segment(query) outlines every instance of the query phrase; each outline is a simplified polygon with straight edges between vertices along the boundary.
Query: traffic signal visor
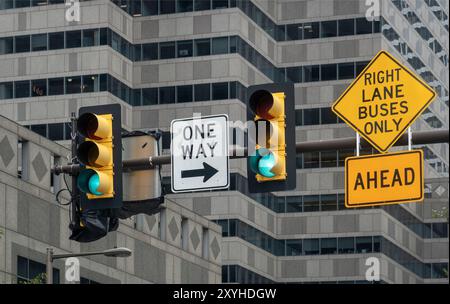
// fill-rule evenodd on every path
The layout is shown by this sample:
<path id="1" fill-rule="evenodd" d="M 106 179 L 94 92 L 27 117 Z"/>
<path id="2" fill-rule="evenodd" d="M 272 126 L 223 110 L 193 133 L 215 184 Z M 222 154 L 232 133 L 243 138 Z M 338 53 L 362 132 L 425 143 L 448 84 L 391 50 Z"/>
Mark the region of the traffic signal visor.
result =
<path id="1" fill-rule="evenodd" d="M 282 92 L 272 93 L 265 90 L 259 90 L 254 92 L 250 98 L 249 103 L 251 111 L 255 114 L 254 119 L 256 128 L 256 141 L 255 152 L 249 156 L 250 160 L 250 168 L 256 175 L 256 180 L 261 183 L 262 182 L 278 180 L 286 180 L 287 173 L 286 170 L 286 151 L 285 130 L 286 126 L 285 115 L 285 94 Z"/>
<path id="2" fill-rule="evenodd" d="M 88 199 L 109 198 L 114 197 L 113 177 L 113 151 L 112 120 L 113 118 L 111 114 L 105 114 L 99 115 L 91 113 L 85 113 L 79 117 L 77 125 L 79 133 L 85 137 L 84 141 L 78 146 L 77 153 L 79 161 L 86 166 L 81 172 L 78 177 L 77 184 L 79 189 L 86 194 Z"/>

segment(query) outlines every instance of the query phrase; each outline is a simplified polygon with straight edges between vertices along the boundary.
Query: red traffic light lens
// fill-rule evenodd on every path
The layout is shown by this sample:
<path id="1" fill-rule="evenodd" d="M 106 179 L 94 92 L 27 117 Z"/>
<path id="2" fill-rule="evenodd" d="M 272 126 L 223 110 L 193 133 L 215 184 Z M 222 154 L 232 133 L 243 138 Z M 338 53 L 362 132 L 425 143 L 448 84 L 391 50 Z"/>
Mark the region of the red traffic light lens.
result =
<path id="1" fill-rule="evenodd" d="M 263 90 L 259 90 L 252 94 L 252 95 L 249 100 L 249 103 L 251 110 L 259 116 L 265 119 L 269 120 L 273 118 L 275 117 L 271 114 L 271 109 L 273 108 L 274 104 L 274 100 L 272 95 L 270 92 Z"/>

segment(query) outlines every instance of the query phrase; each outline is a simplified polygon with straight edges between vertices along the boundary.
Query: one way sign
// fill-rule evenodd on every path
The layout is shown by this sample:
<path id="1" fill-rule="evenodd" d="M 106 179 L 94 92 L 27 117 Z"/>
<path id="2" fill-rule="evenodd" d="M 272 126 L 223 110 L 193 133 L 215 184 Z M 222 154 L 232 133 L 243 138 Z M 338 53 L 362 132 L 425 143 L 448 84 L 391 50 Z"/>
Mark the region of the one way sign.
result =
<path id="1" fill-rule="evenodd" d="M 171 163 L 172 191 L 177 192 L 200 191 L 216 189 L 228 188 L 229 184 L 229 170 L 228 147 L 229 134 L 228 133 L 228 116 L 224 114 L 220 115 L 207 116 L 173 120 L 171 124 Z"/>

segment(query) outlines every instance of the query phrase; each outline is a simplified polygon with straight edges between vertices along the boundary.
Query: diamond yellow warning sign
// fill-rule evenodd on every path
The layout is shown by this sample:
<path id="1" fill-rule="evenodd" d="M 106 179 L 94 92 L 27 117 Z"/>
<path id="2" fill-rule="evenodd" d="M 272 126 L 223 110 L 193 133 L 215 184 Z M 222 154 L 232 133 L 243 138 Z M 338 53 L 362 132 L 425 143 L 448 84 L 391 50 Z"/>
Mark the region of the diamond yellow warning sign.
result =
<path id="1" fill-rule="evenodd" d="M 428 106 L 436 95 L 433 89 L 389 54 L 385 51 L 380 51 L 334 104 L 332 108 L 335 113 L 378 150 L 384 154 L 401 136 L 414 121 Z"/>
<path id="2" fill-rule="evenodd" d="M 411 151 L 391 153 L 351 157 L 345 159 L 345 205 L 347 208 L 404 203 L 411 202 L 418 202 L 424 200 L 423 150 L 414 150 Z"/>

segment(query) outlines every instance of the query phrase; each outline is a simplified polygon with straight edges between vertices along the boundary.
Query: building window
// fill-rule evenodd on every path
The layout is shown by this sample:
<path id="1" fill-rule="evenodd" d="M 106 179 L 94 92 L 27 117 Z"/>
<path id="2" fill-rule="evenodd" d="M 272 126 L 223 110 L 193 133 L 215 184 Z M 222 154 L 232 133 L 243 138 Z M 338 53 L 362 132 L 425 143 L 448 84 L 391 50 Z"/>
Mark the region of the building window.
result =
<path id="1" fill-rule="evenodd" d="M 79 31 L 70 31 L 66 32 L 66 48 L 76 48 L 81 47 L 81 31 L 77 30 Z"/>
<path id="2" fill-rule="evenodd" d="M 19 284 L 24 283 L 28 283 L 32 280 L 36 280 L 43 279 L 46 272 L 46 265 L 41 263 L 19 256 L 17 258 L 17 283 Z M 53 268 L 53 284 L 59 284 L 59 271 L 57 268 Z"/>
<path id="3" fill-rule="evenodd" d="M 165 104 L 174 103 L 175 101 L 175 87 L 161 87 L 163 88 L 159 88 L 159 103 L 161 104 Z"/>
<path id="4" fill-rule="evenodd" d="M 319 195 L 305 195 L 307 196 L 303 196 L 303 211 L 306 212 L 315 212 L 320 210 L 320 199 Z"/>
<path id="5" fill-rule="evenodd" d="M 32 131 L 44 137 L 47 137 L 47 125 L 45 124 L 38 124 L 36 125 L 31 125 L 30 127 L 31 131 Z"/>
<path id="6" fill-rule="evenodd" d="M 65 49 L 64 48 L 64 32 L 59 32 L 55 33 L 49 33 L 49 50 Z"/>
<path id="7" fill-rule="evenodd" d="M 195 101 L 206 101 L 211 100 L 211 94 L 210 89 L 211 85 L 209 84 L 199 84 L 194 86 Z"/>
<path id="8" fill-rule="evenodd" d="M 228 99 L 228 83 L 226 82 L 224 83 L 216 83 L 212 84 L 212 94 L 213 100 L 217 100 Z"/>
<path id="9" fill-rule="evenodd" d="M 170 14 L 175 13 L 175 0 L 164 0 L 159 2 L 160 4 L 160 14 Z"/>
<path id="10" fill-rule="evenodd" d="M 87 75 L 82 77 L 83 84 L 82 87 L 82 92 L 88 93 L 91 92 L 98 92 L 99 90 L 99 79 L 98 75 Z"/>
<path id="11" fill-rule="evenodd" d="M 368 253 L 372 252 L 372 237 L 357 237 L 356 240 L 356 253 Z"/>
<path id="12" fill-rule="evenodd" d="M 34 97 L 41 96 L 46 96 L 47 94 L 47 81 L 46 79 L 43 79 L 39 80 L 33 80 L 31 83 L 32 96 Z"/>
<path id="13" fill-rule="evenodd" d="M 288 24 L 290 25 L 286 25 L 286 30 L 287 40 L 301 40 L 303 37 L 303 25 L 301 24 Z"/>
<path id="14" fill-rule="evenodd" d="M 304 82 L 312 82 L 319 81 L 320 78 L 319 75 L 320 74 L 319 65 L 315 65 L 313 66 L 306 66 L 303 68 L 304 72 Z"/>
<path id="15" fill-rule="evenodd" d="M 177 12 L 189 12 L 193 11 L 193 0 L 177 0 Z"/>
<path id="16" fill-rule="evenodd" d="M 24 36 L 19 36 L 15 37 L 15 51 L 16 53 L 29 52 L 30 50 L 30 36 L 28 35 Z"/>
<path id="17" fill-rule="evenodd" d="M 286 240 L 286 256 L 298 256 L 302 255 L 302 240 Z"/>
<path id="18" fill-rule="evenodd" d="M 0 38 L 0 55 L 9 54 L 13 53 L 14 51 L 14 41 L 13 37 L 7 37 L 3 38 Z"/>
<path id="19" fill-rule="evenodd" d="M 74 94 L 81 93 L 81 77 L 79 76 L 77 77 L 66 77 L 66 94 Z"/>
<path id="20" fill-rule="evenodd" d="M 337 21 L 333 20 L 335 21 L 325 21 L 320 23 L 321 27 L 321 37 L 323 38 L 332 37 L 336 37 L 337 35 Z"/>
<path id="21" fill-rule="evenodd" d="M 356 34 L 371 34 L 372 32 L 372 22 L 367 20 L 366 18 L 357 18 L 356 21 Z"/>
<path id="22" fill-rule="evenodd" d="M 327 81 L 336 80 L 337 78 L 337 65 L 335 64 L 324 64 L 326 65 L 321 65 L 321 80 L 323 81 Z"/>
<path id="23" fill-rule="evenodd" d="M 303 241 L 303 245 L 304 255 L 318 255 L 319 253 L 319 239 L 306 239 L 304 240 Z"/>
<path id="24" fill-rule="evenodd" d="M 312 23 L 304 23 L 303 26 L 303 35 L 304 39 L 312 39 L 319 38 L 320 29 L 319 22 L 314 22 Z"/>
<path id="25" fill-rule="evenodd" d="M 55 123 L 57 124 L 49 124 L 48 127 L 48 138 L 51 140 L 64 140 L 64 124 L 60 123 Z"/>
<path id="26" fill-rule="evenodd" d="M 321 254 L 323 255 L 336 254 L 337 252 L 337 239 L 335 238 L 324 238 L 320 240 L 321 250 Z"/>
<path id="27" fill-rule="evenodd" d="M 354 63 L 339 63 L 338 66 L 338 79 L 340 80 L 349 79 L 353 79 L 355 75 L 354 70 Z"/>
<path id="28" fill-rule="evenodd" d="M 307 126 L 308 125 L 316 125 L 320 124 L 320 109 L 316 108 L 312 109 L 304 109 L 303 111 L 304 115 L 303 120 L 303 125 Z"/>
<path id="29" fill-rule="evenodd" d="M 99 282 L 89 279 L 88 279 L 84 277 L 80 277 L 80 284 L 100 284 Z"/>
<path id="30" fill-rule="evenodd" d="M 177 56 L 178 58 L 187 57 L 191 57 L 193 54 L 193 44 L 192 40 L 187 40 L 189 41 L 178 41 L 177 44 Z"/>
<path id="31" fill-rule="evenodd" d="M 292 67 L 290 68 L 286 68 L 286 73 L 287 81 L 297 83 L 301 83 L 302 81 L 302 68 L 300 67 Z"/>
<path id="32" fill-rule="evenodd" d="M 338 28 L 339 36 L 343 36 L 354 35 L 355 33 L 355 19 L 345 19 L 343 20 L 339 20 L 338 23 Z"/>
<path id="33" fill-rule="evenodd" d="M 289 196 L 287 197 L 286 198 L 286 211 L 289 212 L 303 212 L 303 207 L 302 196 Z"/>
<path id="34" fill-rule="evenodd" d="M 190 102 L 194 101 L 193 100 L 193 86 L 191 85 L 187 85 L 185 86 L 178 86 L 177 89 L 177 103 Z"/>
<path id="35" fill-rule="evenodd" d="M 355 250 L 354 238 L 352 237 L 348 237 L 346 238 L 339 238 L 338 241 L 338 253 L 341 254 L 353 254 Z"/>
<path id="36" fill-rule="evenodd" d="M 158 89 L 156 88 L 145 88 L 147 89 L 142 89 L 142 105 L 154 105 L 158 104 Z"/>
<path id="37" fill-rule="evenodd" d="M 143 0 L 142 3 L 142 13 L 144 16 L 157 15 L 158 15 L 158 0 Z"/>
<path id="38" fill-rule="evenodd" d="M 337 210 L 337 196 L 334 194 L 330 194 L 332 195 L 322 195 L 320 196 L 321 200 L 321 211 L 333 211 Z M 336 160 L 334 162 L 336 165 Z"/>
<path id="39" fill-rule="evenodd" d="M 195 45 L 195 56 L 206 56 L 211 54 L 211 40 L 209 39 L 198 39 L 194 41 Z"/>
<path id="40" fill-rule="evenodd" d="M 228 8 L 228 0 L 212 0 L 212 8 L 215 9 L 221 9 Z"/>
<path id="41" fill-rule="evenodd" d="M 48 91 L 50 96 L 55 95 L 63 95 L 64 93 L 64 78 L 50 78 L 52 79 L 48 79 Z"/>
<path id="42" fill-rule="evenodd" d="M 175 58 L 175 42 L 164 42 L 166 43 L 161 43 L 159 44 L 160 52 L 160 59 L 166 59 Z"/>
<path id="43" fill-rule="evenodd" d="M 143 44 L 142 47 L 142 59 L 145 60 L 157 60 L 158 58 L 158 44 L 156 43 L 150 43 L 148 44 Z"/>
<path id="44" fill-rule="evenodd" d="M 195 11 L 210 10 L 211 8 L 211 0 L 194 0 L 194 9 Z"/>
<path id="45" fill-rule="evenodd" d="M 30 81 L 28 80 L 24 81 L 16 81 L 15 84 L 15 98 L 23 98 L 30 97 Z"/>
<path id="46" fill-rule="evenodd" d="M 213 38 L 212 41 L 212 54 L 215 55 L 220 54 L 224 54 L 228 53 L 228 37 L 222 37 L 220 38 Z"/>
<path id="47" fill-rule="evenodd" d="M 5 83 L 0 83 L 0 99 L 9 99 L 13 98 L 13 82 L 9 82 Z"/>
<path id="48" fill-rule="evenodd" d="M 83 30 L 83 46 L 86 47 L 95 46 L 99 45 L 100 42 L 99 29 L 89 29 L 87 30 Z"/>
<path id="49" fill-rule="evenodd" d="M 31 37 L 32 47 L 32 51 L 46 51 L 47 49 L 47 34 L 39 34 L 35 35 L 32 35 Z"/>
<path id="50" fill-rule="evenodd" d="M 337 154 L 336 150 L 329 150 L 325 151 L 321 151 L 320 154 L 320 168 L 330 168 L 337 167 Z"/>
<path id="51" fill-rule="evenodd" d="M 336 124 L 337 122 L 337 116 L 332 112 L 331 108 L 325 107 L 327 108 L 321 108 L 320 111 L 321 120 L 321 124 Z"/>

